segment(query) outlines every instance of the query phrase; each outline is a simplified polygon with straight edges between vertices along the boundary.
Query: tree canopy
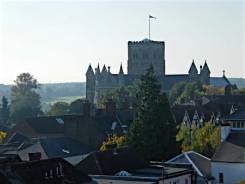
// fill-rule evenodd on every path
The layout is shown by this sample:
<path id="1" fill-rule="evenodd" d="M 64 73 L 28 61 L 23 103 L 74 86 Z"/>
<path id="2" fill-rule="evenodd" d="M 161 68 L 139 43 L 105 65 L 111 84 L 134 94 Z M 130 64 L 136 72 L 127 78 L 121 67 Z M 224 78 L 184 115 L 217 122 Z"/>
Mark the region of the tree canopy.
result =
<path id="1" fill-rule="evenodd" d="M 15 84 L 11 89 L 11 106 L 10 108 L 11 118 L 13 121 L 17 121 L 20 119 L 27 117 L 34 117 L 39 115 L 42 114 L 41 110 L 40 97 L 38 93 L 35 90 L 39 88 L 39 85 L 37 81 L 31 74 L 27 73 L 23 73 L 16 77 Z"/>
<path id="2" fill-rule="evenodd" d="M 220 142 L 220 129 L 219 127 L 215 127 L 211 122 L 206 122 L 208 123 L 204 123 L 204 127 L 198 128 L 194 126 L 189 127 L 183 123 L 182 123 L 176 136 L 176 140 L 181 143 L 181 147 L 182 151 L 186 151 L 193 150 L 198 152 L 209 157 L 212 157 L 215 152 L 216 148 L 219 146 Z"/>
<path id="3" fill-rule="evenodd" d="M 58 102 L 54 103 L 51 107 L 51 108 L 48 112 L 47 114 L 52 116 L 61 115 L 67 114 L 69 111 L 69 104 L 65 102 Z"/>
<path id="4" fill-rule="evenodd" d="M 160 92 L 160 85 L 156 78 L 154 73 L 152 65 L 147 71 L 146 75 L 143 75 L 137 88 L 136 87 L 137 107 L 137 112 L 135 116 L 134 121 L 131 125 L 127 137 L 127 141 L 128 145 L 136 149 L 140 153 L 148 160 L 161 160 L 166 159 L 176 154 L 176 150 L 177 148 L 175 140 L 176 131 L 176 124 L 174 120 L 166 94 Z"/>

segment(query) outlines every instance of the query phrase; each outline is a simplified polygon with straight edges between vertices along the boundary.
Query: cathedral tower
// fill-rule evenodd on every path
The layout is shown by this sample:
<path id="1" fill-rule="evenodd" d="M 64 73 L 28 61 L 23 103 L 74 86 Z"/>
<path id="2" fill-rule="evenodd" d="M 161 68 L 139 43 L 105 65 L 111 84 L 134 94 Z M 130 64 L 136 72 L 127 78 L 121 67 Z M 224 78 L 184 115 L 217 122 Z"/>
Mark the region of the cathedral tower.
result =
<path id="1" fill-rule="evenodd" d="M 145 39 L 145 40 L 137 42 L 128 41 L 128 74 L 131 75 L 141 75 L 145 73 L 145 72 L 150 66 L 152 63 L 154 70 L 155 74 L 159 76 L 164 75 L 165 75 L 165 45 L 163 41 L 154 41 L 147 39 Z"/>

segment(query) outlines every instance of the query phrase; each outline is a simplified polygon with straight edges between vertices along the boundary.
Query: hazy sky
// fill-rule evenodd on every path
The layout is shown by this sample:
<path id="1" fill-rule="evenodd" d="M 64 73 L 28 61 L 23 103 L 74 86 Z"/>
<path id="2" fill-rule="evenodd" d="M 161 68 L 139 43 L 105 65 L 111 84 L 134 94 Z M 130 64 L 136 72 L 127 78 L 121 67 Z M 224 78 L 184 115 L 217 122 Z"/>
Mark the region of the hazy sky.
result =
<path id="1" fill-rule="evenodd" d="M 126 72 L 127 60 L 127 44 L 128 40 L 138 41 L 148 37 L 148 15 L 150 14 L 158 18 L 152 21 L 152 40 L 164 40 L 166 45 L 166 73 L 170 74 L 177 73 L 187 73 L 193 57 L 198 67 L 207 60 L 212 76 L 221 76 L 224 69 L 228 77 L 245 77 L 245 1 L 239 1 L 150 1 L 80 1 L 38 0 L 15 1 L 9 0 L 3 0 L 0 4 L 1 15 L 0 20 L 0 83 L 12 83 L 18 74 L 22 72 L 30 72 L 40 82 L 58 82 L 85 81 L 85 73 L 89 64 L 95 67 L 99 62 L 102 68 L 102 64 L 111 65 L 111 72 L 118 72 L 120 63 L 122 63 Z"/>

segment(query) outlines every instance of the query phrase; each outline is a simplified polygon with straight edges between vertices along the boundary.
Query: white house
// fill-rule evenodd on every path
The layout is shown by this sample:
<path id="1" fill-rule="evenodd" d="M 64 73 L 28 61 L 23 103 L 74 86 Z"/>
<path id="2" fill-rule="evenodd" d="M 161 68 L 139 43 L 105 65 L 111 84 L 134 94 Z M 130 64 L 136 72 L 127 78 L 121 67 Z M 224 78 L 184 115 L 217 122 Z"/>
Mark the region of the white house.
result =
<path id="1" fill-rule="evenodd" d="M 245 180 L 245 108 L 244 108 L 227 116 L 224 121 L 221 128 L 221 139 L 222 143 L 214 155 L 211 160 L 211 165 L 212 175 L 215 179 L 215 184 L 236 184 L 244 180 Z"/>

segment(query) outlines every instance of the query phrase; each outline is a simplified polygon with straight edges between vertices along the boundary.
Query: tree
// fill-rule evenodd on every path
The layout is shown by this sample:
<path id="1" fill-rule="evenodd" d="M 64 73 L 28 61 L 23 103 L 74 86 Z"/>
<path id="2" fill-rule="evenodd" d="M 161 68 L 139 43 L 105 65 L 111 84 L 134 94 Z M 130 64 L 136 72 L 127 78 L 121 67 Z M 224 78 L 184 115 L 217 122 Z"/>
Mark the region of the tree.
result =
<path id="1" fill-rule="evenodd" d="M 177 84 L 173 86 L 169 93 L 169 99 L 172 105 L 173 104 L 177 104 L 186 103 L 197 99 L 202 96 L 206 95 L 205 88 L 204 89 L 200 82 L 180 82 L 182 83 L 177 83 Z"/>
<path id="2" fill-rule="evenodd" d="M 198 152 L 209 157 L 212 157 L 217 147 L 219 146 L 220 142 L 220 129 L 219 127 L 215 127 L 211 122 L 206 122 L 203 127 L 199 128 L 199 129 L 194 126 L 193 125 L 190 132 L 190 128 L 186 125 L 182 123 L 180 128 L 176 136 L 176 140 L 181 143 L 181 147 L 182 151 L 186 151 L 193 150 Z"/>
<path id="3" fill-rule="evenodd" d="M 136 149 L 140 153 L 148 160 L 159 160 L 166 159 L 176 154 L 176 144 L 175 140 L 176 130 L 176 124 L 174 120 L 166 94 L 160 92 L 160 85 L 154 75 L 153 67 L 152 66 L 148 69 L 146 74 L 142 76 L 140 82 L 136 91 L 136 96 L 138 101 L 137 108 L 137 112 L 134 121 L 131 125 L 127 137 L 127 141 L 128 145 Z"/>
<path id="4" fill-rule="evenodd" d="M 73 113 L 78 114 L 80 113 L 80 115 L 83 111 L 83 99 L 78 99 L 72 102 L 71 103 L 69 109 L 69 113 Z"/>
<path id="5" fill-rule="evenodd" d="M 68 113 L 69 111 L 69 104 L 65 102 L 57 102 L 53 104 L 47 114 L 53 116 L 63 115 Z"/>
<path id="6" fill-rule="evenodd" d="M 15 122 L 23 118 L 28 117 L 35 117 L 41 114 L 42 114 L 41 109 L 40 97 L 38 93 L 35 90 L 39 88 L 39 85 L 37 81 L 31 74 L 27 73 L 23 73 L 16 77 L 15 84 L 11 89 L 11 102 L 10 111 L 11 119 Z"/>
<path id="7" fill-rule="evenodd" d="M 135 86 L 130 86 L 124 87 L 125 86 L 117 88 L 110 90 L 109 90 L 104 94 L 100 96 L 98 103 L 99 107 L 104 108 L 107 101 L 109 99 L 113 100 L 115 102 L 118 109 L 125 109 L 129 108 L 129 107 L 132 102 L 129 100 L 132 100 L 132 97 L 135 97 Z"/>
<path id="8" fill-rule="evenodd" d="M 4 95 L 2 98 L 2 107 L 0 109 L 0 121 L 3 123 L 1 124 L 7 125 L 9 118 L 9 109 L 8 100 Z"/>

